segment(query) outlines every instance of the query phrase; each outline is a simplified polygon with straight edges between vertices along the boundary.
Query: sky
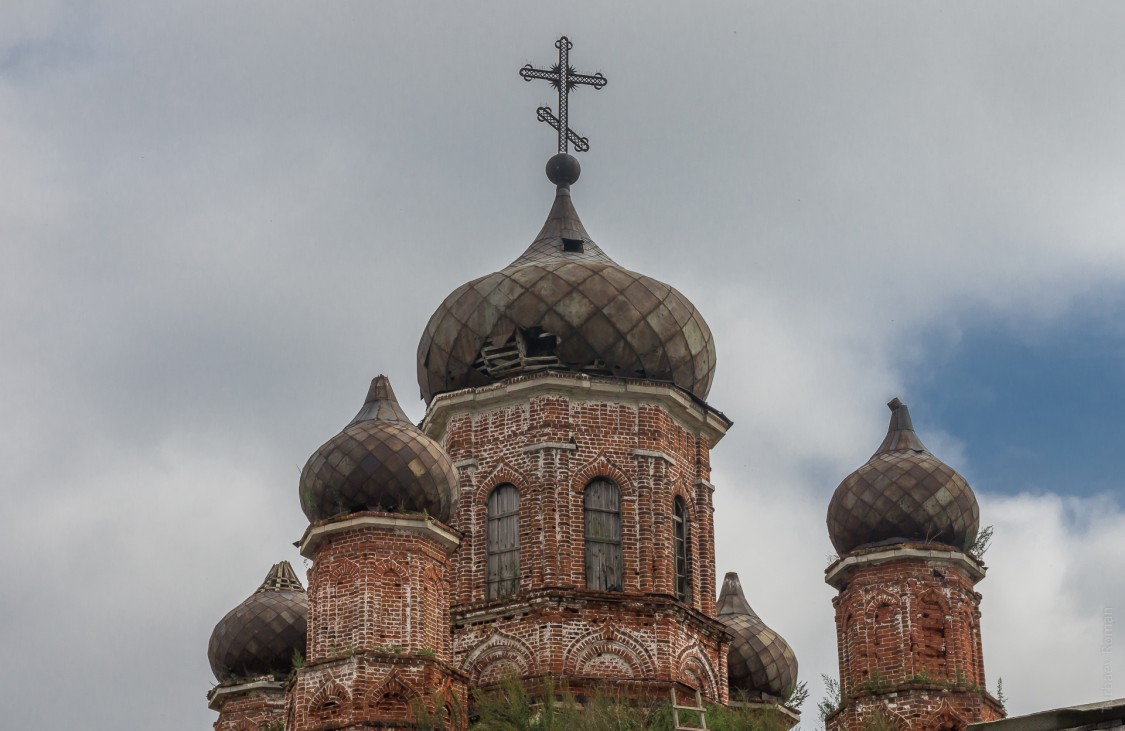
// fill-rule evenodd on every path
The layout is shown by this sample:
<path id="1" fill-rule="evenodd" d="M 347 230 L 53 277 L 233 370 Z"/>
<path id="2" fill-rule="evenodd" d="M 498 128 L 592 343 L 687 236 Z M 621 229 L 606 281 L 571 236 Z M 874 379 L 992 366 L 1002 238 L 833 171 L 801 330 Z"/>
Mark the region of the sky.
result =
<path id="1" fill-rule="evenodd" d="M 1125 663 L 1112 622 L 1125 608 L 1125 418 L 1125 85 L 1125 5 L 1111 2 L 571 2 L 564 5 L 526 2 L 70 2 L 7 0 L 0 29 L 0 449 L 6 567 L 0 592 L 0 711 L 10 728 L 208 728 L 206 644 L 214 623 L 255 589 L 274 561 L 303 562 L 292 545 L 305 529 L 296 483 L 306 457 L 352 418 L 373 375 L 387 373 L 410 416 L 421 419 L 413 358 L 430 313 L 460 283 L 503 267 L 525 249 L 539 229 L 554 197 L 542 167 L 554 149 L 554 132 L 534 119 L 536 106 L 555 103 L 549 86 L 519 79 L 523 64 L 550 65 L 559 35 L 571 37 L 573 66 L 608 77 L 605 90 L 580 89 L 571 99 L 571 126 L 591 141 L 573 197 L 591 237 L 620 264 L 674 285 L 694 302 L 712 327 L 720 360 L 709 402 L 736 422 L 713 454 L 719 572 L 739 571 L 751 605 L 793 645 L 812 692 L 802 727 L 814 729 L 822 675 L 837 673 L 825 512 L 834 487 L 880 445 L 892 396 L 908 402 L 922 441 L 969 480 L 995 533 L 980 590 L 988 687 L 1001 678 L 1013 714 L 1125 695 Z"/>

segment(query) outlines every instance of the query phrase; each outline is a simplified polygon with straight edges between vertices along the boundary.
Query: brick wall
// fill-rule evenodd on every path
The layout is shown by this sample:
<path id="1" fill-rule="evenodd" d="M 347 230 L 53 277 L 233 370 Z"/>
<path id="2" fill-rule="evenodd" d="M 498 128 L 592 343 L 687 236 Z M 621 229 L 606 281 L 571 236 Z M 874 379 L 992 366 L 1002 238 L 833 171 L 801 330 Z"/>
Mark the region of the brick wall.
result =
<path id="1" fill-rule="evenodd" d="M 716 438 L 687 418 L 676 418 L 679 391 L 665 384 L 648 384 L 649 397 L 611 398 L 582 391 L 589 378 L 552 375 L 531 383 L 517 398 L 504 397 L 502 387 L 473 388 L 474 398 L 463 405 L 443 406 L 440 396 L 430 408 L 444 409 L 440 425 L 427 424 L 427 432 L 440 440 L 459 470 L 460 500 L 452 525 L 463 537 L 453 560 L 453 660 L 471 677 L 487 683 L 508 666 L 528 677 L 548 672 L 576 682 L 593 678 L 684 683 L 719 701 L 726 701 L 726 634 L 713 616 L 716 590 L 710 448 Z M 585 589 L 583 490 L 595 478 L 609 478 L 621 488 L 622 592 L 596 592 Z M 493 488 L 508 482 L 520 489 L 520 573 L 518 590 L 513 596 L 487 600 L 487 498 Z M 676 601 L 672 506 L 677 495 L 689 506 L 690 594 L 687 602 Z"/>
<path id="2" fill-rule="evenodd" d="M 835 608 L 841 688 L 847 701 L 828 725 L 829 731 L 857 731 L 865 728 L 871 716 L 881 714 L 904 729 L 930 729 L 963 728 L 966 723 L 1001 718 L 1003 709 L 987 692 L 980 633 L 980 594 L 973 588 L 984 572 L 973 559 L 947 547 L 906 545 L 855 552 L 829 568 L 830 581 L 840 592 L 832 601 Z"/>
<path id="3" fill-rule="evenodd" d="M 455 709 L 466 709 L 467 692 L 456 671 L 436 657 L 362 650 L 311 663 L 296 671 L 290 690 L 293 703 L 285 731 L 335 731 L 340 729 L 381 728 L 411 728 L 417 704 L 422 704 L 433 711 L 435 700 L 445 701 L 450 719 L 458 718 L 460 723 L 449 728 L 465 729 L 464 713 L 458 717 Z"/>
<path id="4" fill-rule="evenodd" d="M 442 537 L 444 529 L 423 516 L 365 512 L 313 524 L 302 542 L 302 553 L 313 558 L 308 584 L 309 609 L 306 662 L 291 679 L 292 708 L 286 731 L 319 731 L 375 727 L 408 728 L 419 703 L 434 711 L 436 701 L 464 709 L 468 701 L 464 676 L 450 664 L 451 652 L 448 596 L 449 555 L 453 545 Z M 464 728 L 464 716 L 450 728 Z"/>
<path id="5" fill-rule="evenodd" d="M 454 613 L 454 653 L 469 674 L 472 685 L 486 685 L 498 681 L 505 671 L 514 670 L 523 677 L 552 676 L 565 679 L 572 690 L 605 682 L 676 684 L 700 690 L 707 698 L 727 700 L 726 636 L 709 618 L 668 597 L 640 597 L 608 592 L 583 592 L 571 590 L 542 590 L 523 593 L 504 601 L 457 607 Z"/>
<path id="6" fill-rule="evenodd" d="M 252 683 L 241 687 L 221 687 L 212 692 L 211 708 L 219 711 L 219 716 L 213 725 L 216 731 L 234 731 L 257 730 L 279 731 L 285 720 L 288 707 L 288 698 L 280 683 Z"/>
<path id="7" fill-rule="evenodd" d="M 446 549 L 423 535 L 374 527 L 363 527 L 330 536 L 320 547 L 308 576 L 308 596 L 309 600 L 307 660 L 312 662 L 335 656 L 346 650 L 381 648 L 397 648 L 406 653 L 429 651 L 441 656 L 448 656 L 447 574 L 449 561 Z"/>

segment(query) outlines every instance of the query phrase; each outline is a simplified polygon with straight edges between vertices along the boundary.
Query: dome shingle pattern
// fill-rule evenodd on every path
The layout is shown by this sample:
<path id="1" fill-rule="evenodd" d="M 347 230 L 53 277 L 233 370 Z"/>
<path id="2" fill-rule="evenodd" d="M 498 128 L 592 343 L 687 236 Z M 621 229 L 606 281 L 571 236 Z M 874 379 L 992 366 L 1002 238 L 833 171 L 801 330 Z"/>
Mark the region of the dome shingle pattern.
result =
<path id="1" fill-rule="evenodd" d="M 795 655 L 785 639 L 768 627 L 752 609 L 745 598 L 738 575 L 730 571 L 725 577 L 717 605 L 718 619 L 725 624 L 734 637 L 728 653 L 728 682 L 732 694 L 742 692 L 753 698 L 762 694 L 782 699 L 796 686 L 798 665 Z"/>
<path id="2" fill-rule="evenodd" d="M 344 429 L 314 452 L 303 469 L 300 481 L 300 498 L 303 511 L 311 522 L 349 513 L 369 510 L 387 512 L 425 513 L 446 523 L 454 511 L 457 480 L 451 461 L 440 445 L 415 426 L 401 409 L 386 376 L 377 376 L 372 382 L 366 401 L 358 414 Z"/>
<path id="3" fill-rule="evenodd" d="M 294 651 L 304 653 L 306 645 L 308 600 L 304 589 L 289 563 L 282 562 L 273 566 L 260 587 L 249 597 L 233 609 L 215 626 L 208 645 L 208 659 L 214 675 L 219 681 L 242 680 L 267 675 L 285 675 L 291 670 Z"/>
<path id="4" fill-rule="evenodd" d="M 432 316 L 418 346 L 418 379 L 422 396 L 428 404 L 436 394 L 495 382 L 513 375 L 547 369 L 568 370 L 622 377 L 670 381 L 701 398 L 707 398 L 717 360 L 712 335 L 707 324 L 691 302 L 673 287 L 616 265 L 589 237 L 572 205 L 569 186 L 560 186 L 546 223 L 532 245 L 507 268 L 464 284 L 449 295 Z"/>
<path id="5" fill-rule="evenodd" d="M 896 397 L 888 405 L 892 413 L 886 438 L 869 461 L 845 478 L 837 488 L 829 505 L 827 520 L 830 537 L 838 553 L 844 554 L 864 545 L 911 541 L 946 544 L 967 551 L 975 539 L 979 523 L 979 508 L 974 493 L 963 477 L 928 451 L 915 433 L 907 406 Z"/>

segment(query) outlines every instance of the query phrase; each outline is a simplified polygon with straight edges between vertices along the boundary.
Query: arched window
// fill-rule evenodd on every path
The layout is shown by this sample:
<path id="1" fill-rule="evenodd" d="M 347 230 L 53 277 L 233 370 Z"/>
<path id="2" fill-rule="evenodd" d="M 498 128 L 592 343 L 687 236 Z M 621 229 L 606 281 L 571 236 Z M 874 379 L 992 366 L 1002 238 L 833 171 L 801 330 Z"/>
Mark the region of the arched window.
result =
<path id="1" fill-rule="evenodd" d="M 620 505 L 620 491 L 617 485 L 607 479 L 596 479 L 587 485 L 584 494 L 585 555 L 586 587 L 590 589 L 605 591 L 621 591 L 623 587 L 622 570 Z"/>
<path id="2" fill-rule="evenodd" d="M 514 593 L 518 590 L 520 569 L 519 516 L 520 497 L 517 488 L 510 484 L 503 484 L 496 487 L 489 496 L 487 503 L 487 559 L 488 563 L 487 598 L 494 598 Z"/>
<path id="3" fill-rule="evenodd" d="M 677 496 L 674 501 L 673 521 L 674 527 L 675 586 L 676 597 L 680 600 L 689 603 L 691 599 L 690 582 L 690 557 L 689 553 L 690 545 L 689 518 L 685 502 L 682 497 Z"/>

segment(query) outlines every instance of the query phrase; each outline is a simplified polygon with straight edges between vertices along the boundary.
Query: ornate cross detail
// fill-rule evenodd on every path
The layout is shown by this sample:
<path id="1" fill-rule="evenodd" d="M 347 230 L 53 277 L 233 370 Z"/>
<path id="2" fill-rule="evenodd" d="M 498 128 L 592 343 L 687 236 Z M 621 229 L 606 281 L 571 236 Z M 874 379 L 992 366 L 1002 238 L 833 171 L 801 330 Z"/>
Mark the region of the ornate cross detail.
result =
<path id="1" fill-rule="evenodd" d="M 600 72 L 593 75 L 578 74 L 568 61 L 569 50 L 574 46 L 564 35 L 554 44 L 559 50 L 559 62 L 548 70 L 534 68 L 529 63 L 520 70 L 520 75 L 527 81 L 534 79 L 543 79 L 551 82 L 558 91 L 559 99 L 559 117 L 555 116 L 550 107 L 544 106 L 537 109 L 538 120 L 548 122 L 558 133 L 558 152 L 563 154 L 568 152 L 568 144 L 572 143 L 576 151 L 585 151 L 589 149 L 588 138 L 580 136 L 568 127 L 568 93 L 579 85 L 589 85 L 599 90 L 606 85 L 607 80 Z"/>

